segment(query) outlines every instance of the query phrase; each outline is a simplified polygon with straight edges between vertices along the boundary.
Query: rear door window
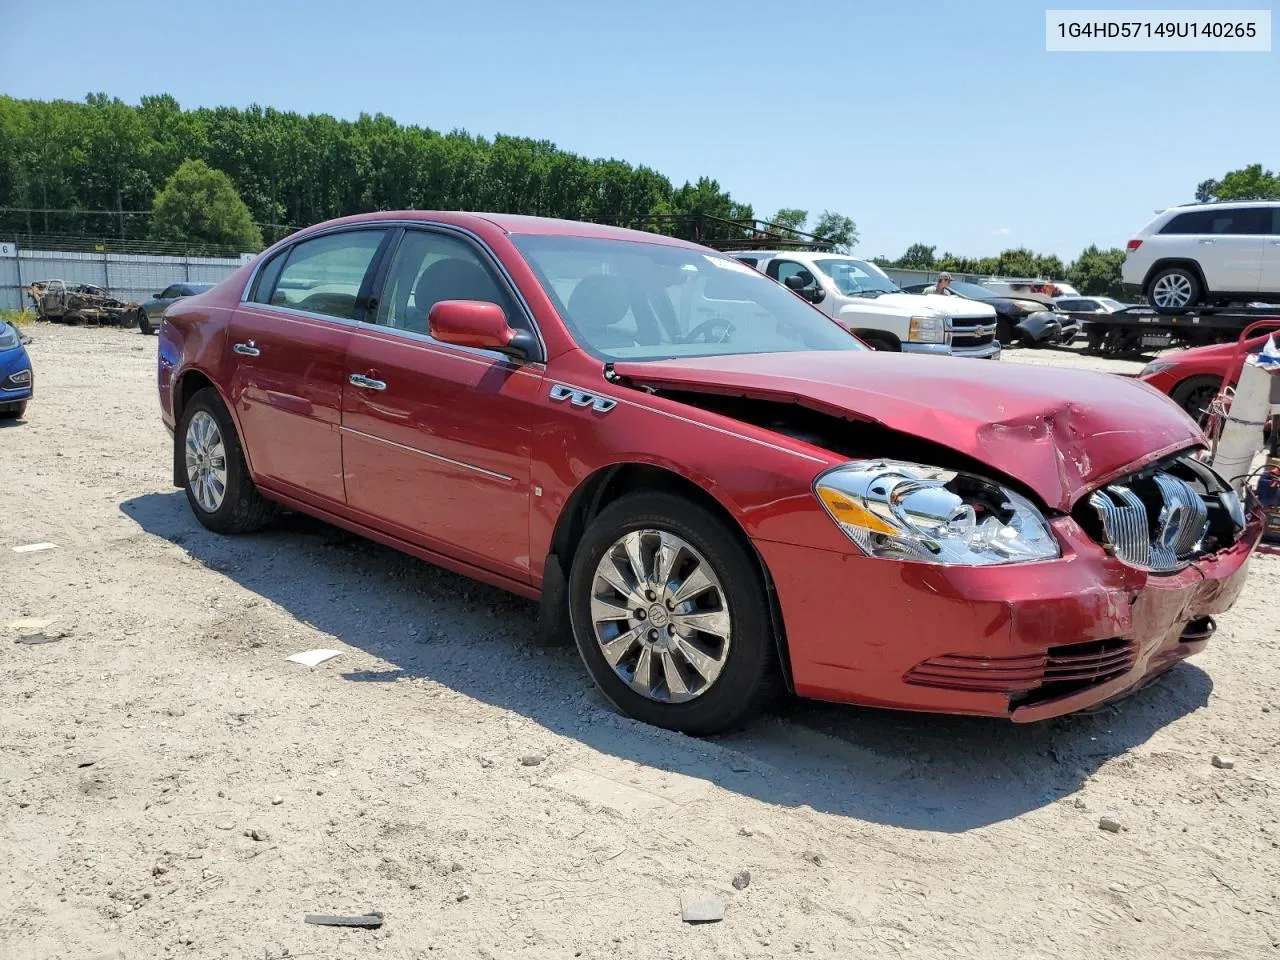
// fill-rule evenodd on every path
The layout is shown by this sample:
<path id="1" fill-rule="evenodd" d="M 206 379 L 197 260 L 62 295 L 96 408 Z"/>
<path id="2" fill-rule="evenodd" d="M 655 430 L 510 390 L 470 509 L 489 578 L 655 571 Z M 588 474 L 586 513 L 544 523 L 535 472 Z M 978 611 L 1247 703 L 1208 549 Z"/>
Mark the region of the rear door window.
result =
<path id="1" fill-rule="evenodd" d="M 1257 235 L 1266 233 L 1271 224 L 1270 211 L 1262 208 L 1236 208 L 1223 210 L 1207 209 L 1177 215 L 1161 230 L 1162 234 Z"/>
<path id="2" fill-rule="evenodd" d="M 324 235 L 298 243 L 264 267 L 252 300 L 304 312 L 345 319 L 353 318 L 359 293 L 380 244 L 386 233 L 386 229 L 364 229 Z"/>

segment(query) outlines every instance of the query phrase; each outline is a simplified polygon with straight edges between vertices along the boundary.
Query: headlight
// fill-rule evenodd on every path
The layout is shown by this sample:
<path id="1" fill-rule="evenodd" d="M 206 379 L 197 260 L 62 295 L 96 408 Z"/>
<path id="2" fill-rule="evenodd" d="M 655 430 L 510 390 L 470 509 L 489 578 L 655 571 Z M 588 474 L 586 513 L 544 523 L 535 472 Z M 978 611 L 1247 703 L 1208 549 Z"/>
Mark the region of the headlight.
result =
<path id="1" fill-rule="evenodd" d="M 1023 300 L 1013 300 L 1014 305 L 1025 312 L 1030 313 L 1046 311 L 1047 307 L 1043 304 L 1035 301 Z"/>
<path id="2" fill-rule="evenodd" d="M 918 316 L 910 318 L 909 334 L 908 340 L 912 342 L 925 343 L 947 343 L 947 326 L 945 317 L 939 316 Z"/>
<path id="3" fill-rule="evenodd" d="M 8 376 L 4 382 L 7 386 L 15 388 L 27 386 L 31 384 L 31 373 L 30 369 L 27 369 L 15 372 Z"/>
<path id="4" fill-rule="evenodd" d="M 885 460 L 857 460 L 828 471 L 815 480 L 815 492 L 831 517 L 857 546 L 868 556 L 952 565 L 991 565 L 1057 558 L 1061 551 L 1042 514 L 1029 500 L 1006 488 L 978 476 L 923 465 Z"/>
<path id="5" fill-rule="evenodd" d="M 1147 364 L 1140 372 L 1138 376 L 1143 377 L 1149 376 L 1170 369 L 1176 365 L 1174 363 L 1157 361 Z"/>

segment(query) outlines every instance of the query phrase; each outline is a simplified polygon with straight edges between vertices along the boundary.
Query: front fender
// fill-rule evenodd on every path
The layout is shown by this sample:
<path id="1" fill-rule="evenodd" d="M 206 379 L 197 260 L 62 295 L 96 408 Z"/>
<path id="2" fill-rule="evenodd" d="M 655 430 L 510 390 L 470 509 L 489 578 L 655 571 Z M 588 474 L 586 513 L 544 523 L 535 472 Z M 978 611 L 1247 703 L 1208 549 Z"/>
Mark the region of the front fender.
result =
<path id="1" fill-rule="evenodd" d="M 1028 315 L 1013 326 L 1019 340 L 1030 343 L 1037 343 L 1050 342 L 1061 335 L 1061 326 L 1054 313 L 1047 311 L 1039 311 Z"/>

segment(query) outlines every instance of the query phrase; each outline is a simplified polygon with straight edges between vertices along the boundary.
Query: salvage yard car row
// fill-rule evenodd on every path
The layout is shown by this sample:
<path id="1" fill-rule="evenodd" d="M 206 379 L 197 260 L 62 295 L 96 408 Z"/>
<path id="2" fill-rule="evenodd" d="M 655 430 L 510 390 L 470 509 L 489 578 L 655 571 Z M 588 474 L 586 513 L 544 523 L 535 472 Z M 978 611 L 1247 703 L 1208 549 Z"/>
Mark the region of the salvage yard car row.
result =
<path id="1" fill-rule="evenodd" d="M 682 241 L 602 226 L 497 214 L 389 212 L 325 223 L 284 240 L 210 291 L 169 306 L 160 331 L 158 382 L 164 423 L 174 434 L 173 478 L 203 525 L 228 535 L 261 527 L 283 505 L 541 602 L 546 630 L 571 635 L 593 680 L 619 709 L 652 723 L 701 735 L 733 726 L 781 687 L 809 697 L 882 706 L 1035 720 L 1075 711 L 1122 694 L 1202 648 L 1243 587 L 1262 517 L 1199 458 L 1205 437 L 1187 415 L 1142 383 L 1115 377 L 868 350 L 820 309 L 823 298 L 858 299 L 862 276 L 817 298 L 815 268 L 834 281 L 847 268 L 814 262 L 785 287 L 738 260 Z"/>

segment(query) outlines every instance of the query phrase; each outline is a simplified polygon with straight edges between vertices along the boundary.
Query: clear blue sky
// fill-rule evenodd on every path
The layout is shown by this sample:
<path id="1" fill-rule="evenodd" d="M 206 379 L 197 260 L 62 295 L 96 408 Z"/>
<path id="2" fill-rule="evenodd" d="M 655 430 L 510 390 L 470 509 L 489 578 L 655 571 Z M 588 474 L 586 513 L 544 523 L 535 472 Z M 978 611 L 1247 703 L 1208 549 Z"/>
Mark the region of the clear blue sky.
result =
<path id="1" fill-rule="evenodd" d="M 349 118 L 380 111 L 408 124 L 545 138 L 578 153 L 648 164 L 678 183 L 707 174 L 764 215 L 780 206 L 838 210 L 856 219 L 862 255 L 897 254 L 915 240 L 975 256 L 1020 244 L 1071 259 L 1087 244 L 1120 245 L 1160 207 L 1191 199 L 1197 182 L 1253 161 L 1280 167 L 1280 125 L 1275 120 L 1280 53 L 1069 54 L 1044 52 L 1044 9 L 1066 2 L 810 2 L 794 6 L 774 0 L 593 0 L 309 0 L 222 0 L 211 3 L 4 0 L 0 14 L 0 92 L 20 97 L 77 99 L 98 90 L 134 103 L 145 93 L 171 92 L 185 106 L 259 104 Z M 52 43 L 62 52 L 46 66 L 38 55 Z M 1189 8 L 1250 6 L 1201 0 Z"/>

